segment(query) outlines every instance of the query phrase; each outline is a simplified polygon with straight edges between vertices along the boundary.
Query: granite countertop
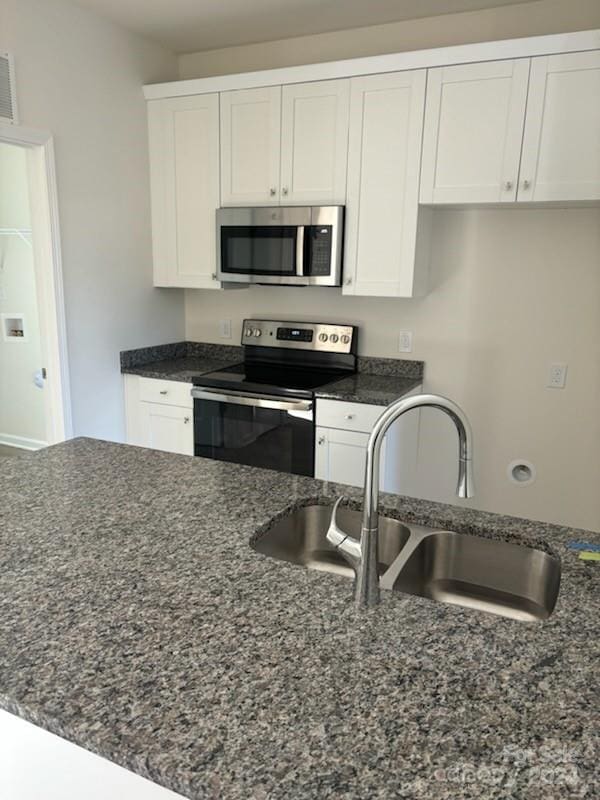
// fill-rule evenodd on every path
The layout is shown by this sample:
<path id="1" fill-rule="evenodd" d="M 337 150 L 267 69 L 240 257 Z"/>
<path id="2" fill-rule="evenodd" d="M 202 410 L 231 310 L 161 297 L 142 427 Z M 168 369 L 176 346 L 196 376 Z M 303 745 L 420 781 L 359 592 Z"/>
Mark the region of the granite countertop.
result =
<path id="1" fill-rule="evenodd" d="M 422 383 L 422 379 L 397 376 L 357 373 L 339 381 L 331 383 L 316 390 L 315 394 L 317 398 L 330 399 L 386 406 L 414 389 Z"/>
<path id="2" fill-rule="evenodd" d="M 200 375 L 220 369 L 225 365 L 229 366 L 233 362 L 226 362 L 222 360 L 193 356 L 187 356 L 178 358 L 157 360 L 143 365 L 122 368 L 122 373 L 137 375 L 148 378 L 169 380 L 192 383 L 194 378 Z"/>
<path id="3" fill-rule="evenodd" d="M 600 535 L 388 495 L 383 498 L 385 513 L 410 521 L 523 542 L 545 541 L 563 560 L 562 586 L 556 609 L 547 622 L 527 624 L 406 595 L 385 593 L 380 607 L 358 614 L 351 603 L 352 585 L 346 578 L 312 571 L 256 554 L 247 544 L 290 508 L 333 498 L 342 488 L 288 474 L 79 438 L 28 456 L 25 477 L 22 459 L 4 459 L 0 481 L 0 706 L 189 798 L 326 799 L 406 798 L 411 800 L 598 797 L 597 665 L 600 652 L 599 563 L 581 561 L 563 545 L 576 536 L 600 543 Z M 360 492 L 343 486 L 344 492 L 356 500 Z"/>
<path id="4" fill-rule="evenodd" d="M 121 353 L 121 372 L 149 378 L 179 381 L 191 383 L 195 377 L 217 370 L 243 360 L 243 351 L 241 347 L 203 343 L 182 342 L 169 345 L 161 345 Z M 322 387 L 315 393 L 317 397 L 386 406 L 411 391 L 422 383 L 423 365 L 422 361 L 369 357 L 359 357 L 358 362 L 358 373 Z"/>

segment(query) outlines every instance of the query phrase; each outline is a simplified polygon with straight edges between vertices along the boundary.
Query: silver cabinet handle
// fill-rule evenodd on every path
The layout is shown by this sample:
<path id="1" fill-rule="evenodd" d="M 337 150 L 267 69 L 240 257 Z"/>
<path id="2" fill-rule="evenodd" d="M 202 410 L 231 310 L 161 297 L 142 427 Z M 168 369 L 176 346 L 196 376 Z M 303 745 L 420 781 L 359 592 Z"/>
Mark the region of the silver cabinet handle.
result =
<path id="1" fill-rule="evenodd" d="M 275 196 L 276 194 L 276 190 L 275 188 L 271 188 L 270 190 L 270 194 L 271 196 Z"/>
<path id="2" fill-rule="evenodd" d="M 183 420 L 184 424 L 189 424 L 190 420 L 190 418 L 189 416 L 185 416 Z"/>
<path id="3" fill-rule="evenodd" d="M 345 285 L 350 286 L 352 283 L 352 279 L 353 278 L 349 277 L 345 280 Z"/>
<path id="4" fill-rule="evenodd" d="M 523 179 L 523 189 L 525 189 L 526 190 L 530 188 L 531 184 L 531 182 L 530 181 L 525 179 L 524 181 Z"/>
<path id="5" fill-rule="evenodd" d="M 347 420 L 351 420 L 355 418 L 355 414 L 353 413 L 349 413 L 345 415 L 345 419 Z"/>
<path id="6" fill-rule="evenodd" d="M 163 396 L 168 394 L 168 390 L 160 390 L 159 393 L 160 395 L 164 395 Z"/>
<path id="7" fill-rule="evenodd" d="M 325 442 L 326 441 L 324 436 L 320 436 L 318 439 L 318 445 L 322 446 Z"/>
<path id="8" fill-rule="evenodd" d="M 200 387 L 192 389 L 192 398 L 197 399 L 228 403 L 236 405 L 242 405 L 270 409 L 290 411 L 294 410 L 301 411 L 309 411 L 313 409 L 313 403 L 309 400 L 283 400 L 277 397 L 266 395 L 240 395 L 229 393 L 226 394 L 207 388 Z"/>
<path id="9" fill-rule="evenodd" d="M 286 196 L 288 195 L 288 189 L 287 187 L 283 187 L 282 192 L 283 195 Z"/>
<path id="10" fill-rule="evenodd" d="M 217 279 L 217 275 L 216 273 L 212 273 L 211 278 L 214 281 L 218 280 Z"/>
<path id="11" fill-rule="evenodd" d="M 513 181 L 509 180 L 507 180 L 504 185 L 504 187 L 506 191 L 510 191 L 513 187 Z"/>

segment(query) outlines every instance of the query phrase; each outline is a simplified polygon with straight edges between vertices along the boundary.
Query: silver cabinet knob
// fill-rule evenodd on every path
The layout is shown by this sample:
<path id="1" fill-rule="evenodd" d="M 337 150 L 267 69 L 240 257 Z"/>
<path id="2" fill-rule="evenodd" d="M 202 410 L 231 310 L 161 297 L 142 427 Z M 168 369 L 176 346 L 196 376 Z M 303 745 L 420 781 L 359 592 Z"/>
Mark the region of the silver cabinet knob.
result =
<path id="1" fill-rule="evenodd" d="M 513 187 L 513 181 L 507 180 L 504 185 L 504 187 L 506 191 L 510 191 Z"/>
<path id="2" fill-rule="evenodd" d="M 160 390 L 159 393 L 164 396 L 168 394 L 168 390 Z"/>
<path id="3" fill-rule="evenodd" d="M 323 446 L 321 445 L 325 444 L 325 438 L 324 436 L 320 436 L 318 439 L 318 445 Z"/>
<path id="4" fill-rule="evenodd" d="M 282 192 L 283 195 L 286 196 L 288 195 L 288 189 L 287 187 L 283 187 Z"/>
<path id="5" fill-rule="evenodd" d="M 350 286 L 352 283 L 352 279 L 353 278 L 349 277 L 345 280 L 345 285 Z"/>
<path id="6" fill-rule="evenodd" d="M 523 189 L 525 189 L 526 190 L 530 188 L 531 184 L 531 182 L 530 181 L 525 179 L 524 181 L 523 179 Z"/>
<path id="7" fill-rule="evenodd" d="M 213 281 L 216 281 L 217 279 L 217 275 L 216 273 L 212 273 L 211 277 Z"/>
<path id="8" fill-rule="evenodd" d="M 183 420 L 184 424 L 189 424 L 191 418 L 189 416 L 185 416 Z"/>
<path id="9" fill-rule="evenodd" d="M 272 197 L 276 195 L 276 190 L 275 188 L 271 188 L 270 190 L 270 194 Z"/>
<path id="10" fill-rule="evenodd" d="M 350 420 L 354 419 L 355 418 L 355 414 L 354 413 L 350 413 L 345 415 L 345 419 Z"/>

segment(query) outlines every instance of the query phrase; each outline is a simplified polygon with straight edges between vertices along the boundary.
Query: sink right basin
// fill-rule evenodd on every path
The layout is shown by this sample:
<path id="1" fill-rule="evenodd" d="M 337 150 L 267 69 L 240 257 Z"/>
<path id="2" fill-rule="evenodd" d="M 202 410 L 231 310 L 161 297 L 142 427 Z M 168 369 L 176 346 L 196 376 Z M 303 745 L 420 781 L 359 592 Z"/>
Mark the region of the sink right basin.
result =
<path id="1" fill-rule="evenodd" d="M 542 551 L 510 543 L 446 531 L 425 534 L 414 547 L 407 545 L 404 556 L 400 556 L 382 583 L 393 590 L 489 612 L 524 621 L 543 620 L 548 618 L 554 609 L 560 585 L 561 569 L 560 561 Z"/>

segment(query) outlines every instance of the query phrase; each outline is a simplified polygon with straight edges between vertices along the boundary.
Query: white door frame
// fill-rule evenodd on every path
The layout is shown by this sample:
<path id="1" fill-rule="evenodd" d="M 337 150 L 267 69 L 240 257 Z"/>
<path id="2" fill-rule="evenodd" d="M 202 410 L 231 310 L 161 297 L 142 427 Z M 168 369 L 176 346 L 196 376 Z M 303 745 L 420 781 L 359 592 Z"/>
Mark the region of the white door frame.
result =
<path id="1" fill-rule="evenodd" d="M 51 133 L 19 126 L 2 125 L 0 127 L 0 142 L 11 144 L 26 148 L 28 168 L 33 248 L 40 323 L 42 355 L 48 378 L 45 386 L 47 443 L 53 444 L 73 437 L 66 329 L 62 273 L 62 264 L 53 138 Z"/>

